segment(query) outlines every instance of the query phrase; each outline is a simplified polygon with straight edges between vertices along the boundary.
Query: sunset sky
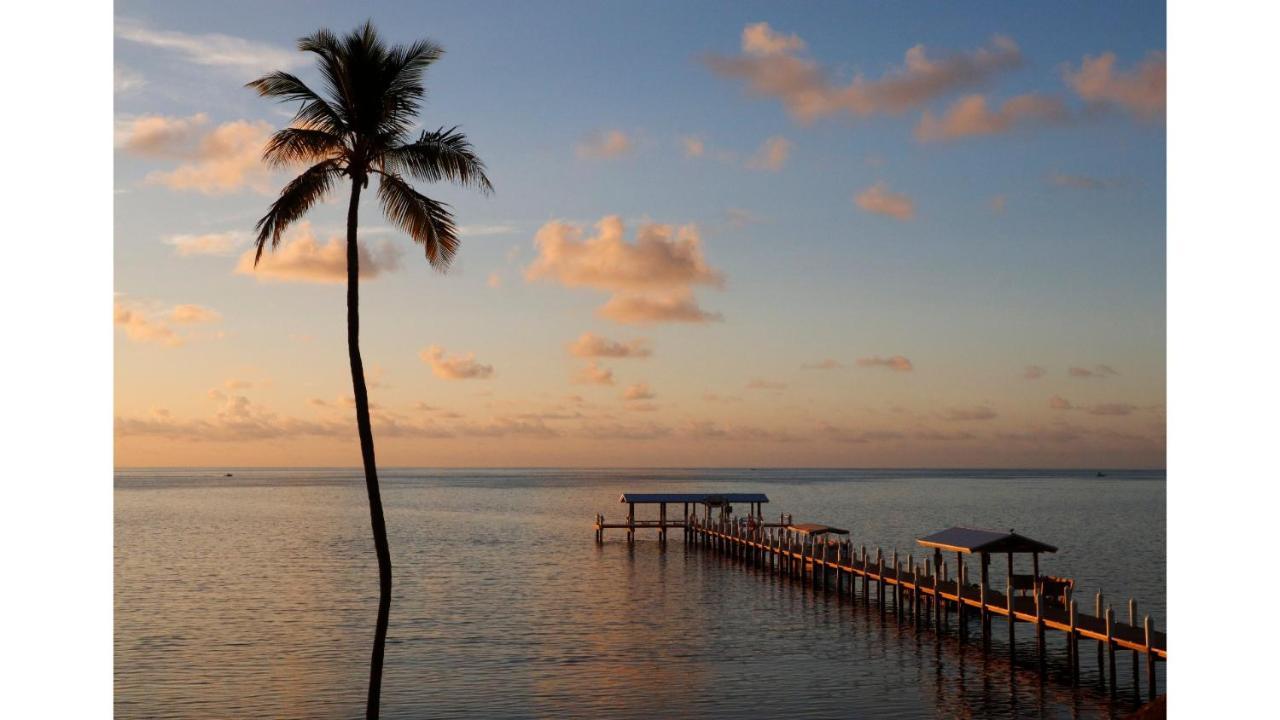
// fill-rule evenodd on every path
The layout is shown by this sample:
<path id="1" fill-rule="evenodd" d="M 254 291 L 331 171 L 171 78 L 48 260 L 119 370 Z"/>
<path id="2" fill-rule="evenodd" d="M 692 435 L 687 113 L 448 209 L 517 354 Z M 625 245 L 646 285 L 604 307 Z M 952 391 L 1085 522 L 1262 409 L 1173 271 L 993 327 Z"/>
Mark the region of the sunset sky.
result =
<path id="1" fill-rule="evenodd" d="M 346 348 L 343 227 L 348 187 L 339 189 L 254 270 L 249 245 L 254 224 L 290 176 L 258 163 L 265 137 L 289 123 L 293 108 L 259 98 L 243 84 L 272 69 L 288 69 L 314 82 L 311 56 L 295 51 L 295 39 L 324 26 L 344 33 L 369 17 L 393 43 L 430 37 L 448 51 L 428 72 L 424 128 L 459 125 L 489 166 L 493 196 L 444 184 L 418 188 L 453 205 L 464 235 L 458 261 L 447 275 L 430 270 L 418 247 L 384 220 L 374 197 L 362 203 L 362 338 L 379 464 L 437 466 L 1165 466 L 1165 20 L 1163 3 L 1030 4 L 742 3 L 174 3 L 117 1 L 115 27 L 115 399 L 116 465 L 358 465 Z"/>

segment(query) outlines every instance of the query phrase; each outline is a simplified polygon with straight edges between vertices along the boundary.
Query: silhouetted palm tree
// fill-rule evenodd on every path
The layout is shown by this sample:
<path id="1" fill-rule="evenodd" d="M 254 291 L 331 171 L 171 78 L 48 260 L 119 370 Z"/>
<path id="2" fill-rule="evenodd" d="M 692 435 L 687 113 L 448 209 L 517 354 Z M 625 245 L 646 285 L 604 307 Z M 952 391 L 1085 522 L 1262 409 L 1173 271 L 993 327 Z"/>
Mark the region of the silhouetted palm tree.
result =
<path id="1" fill-rule="evenodd" d="M 290 126 L 275 133 L 265 149 L 264 160 L 275 167 L 305 163 L 311 166 L 287 184 L 257 226 L 255 266 L 268 244 L 275 249 L 288 225 L 300 219 L 344 177 L 351 185 L 347 224 L 347 303 L 348 347 L 358 430 L 380 576 L 380 636 L 375 643 L 373 668 L 379 675 L 392 580 L 391 563 L 376 468 L 368 398 L 359 346 L 357 226 L 360 196 L 373 174 L 378 178 L 378 197 L 386 217 L 424 247 L 428 263 L 442 271 L 448 267 L 460 244 L 449 206 L 418 193 L 405 179 L 405 175 L 429 182 L 448 180 L 492 192 L 483 164 L 464 135 L 453 128 L 421 133 L 415 140 L 409 136 L 425 94 L 422 72 L 444 52 L 426 39 L 406 46 L 386 46 L 369 21 L 341 39 L 326 29 L 298 41 L 299 51 L 315 53 L 325 94 L 315 92 L 294 75 L 279 70 L 247 84 L 261 95 L 301 104 Z M 368 713 L 377 714 L 378 689 L 371 680 Z"/>

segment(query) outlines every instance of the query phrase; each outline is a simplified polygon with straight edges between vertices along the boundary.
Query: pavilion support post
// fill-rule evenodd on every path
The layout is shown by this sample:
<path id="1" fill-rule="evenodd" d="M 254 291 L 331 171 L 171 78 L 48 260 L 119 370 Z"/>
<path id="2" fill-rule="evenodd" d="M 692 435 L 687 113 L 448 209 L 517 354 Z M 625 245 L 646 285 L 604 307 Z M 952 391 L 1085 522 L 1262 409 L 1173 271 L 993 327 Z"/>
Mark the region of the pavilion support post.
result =
<path id="1" fill-rule="evenodd" d="M 660 503 L 660 518 L 659 522 L 660 536 L 660 543 L 665 546 L 667 540 L 666 517 L 666 503 Z"/>
<path id="2" fill-rule="evenodd" d="M 944 601 L 944 610 L 943 614 L 944 628 L 949 630 L 950 612 L 949 606 L 946 606 Z M 942 577 L 943 585 L 946 586 L 950 582 L 948 566 L 944 563 L 942 566 Z"/>
<path id="3" fill-rule="evenodd" d="M 1044 668 L 1045 652 L 1045 630 L 1043 610 L 1043 587 L 1037 578 L 1034 589 L 1035 612 L 1036 618 L 1037 653 L 1042 672 Z"/>
<path id="4" fill-rule="evenodd" d="M 1077 629 L 1077 605 L 1075 600 L 1071 599 L 1069 603 L 1069 632 L 1067 640 L 1068 660 L 1070 671 L 1071 682 L 1073 686 L 1078 684 L 1079 674 L 1079 653 Z"/>
<path id="5" fill-rule="evenodd" d="M 1106 610 L 1105 619 L 1105 630 L 1108 660 L 1109 689 L 1112 696 L 1117 695 L 1116 658 L 1116 648 L 1113 635 L 1114 617 L 1114 611 L 1109 605 Z"/>
<path id="6" fill-rule="evenodd" d="M 957 574 L 956 595 L 957 619 L 960 643 L 966 642 L 967 638 L 966 605 L 964 601 L 965 569 L 966 570 L 963 554 L 958 552 L 957 555 Z"/>
<path id="7" fill-rule="evenodd" d="M 1139 674 L 1139 652 L 1135 650 L 1131 652 L 1132 662 L 1132 678 L 1135 696 L 1140 696 L 1141 692 Z M 1128 625 L 1132 627 L 1137 627 L 1137 605 L 1134 599 L 1130 598 L 1128 604 Z"/>
<path id="8" fill-rule="evenodd" d="M 990 627 L 990 616 L 987 605 L 987 598 L 989 586 L 989 574 L 990 557 L 989 553 L 982 553 L 980 557 L 980 593 L 981 611 L 980 616 L 982 627 L 983 640 L 985 649 L 989 645 Z"/>
<path id="9" fill-rule="evenodd" d="M 1146 660 L 1148 691 L 1148 699 L 1153 700 L 1157 697 L 1156 660 L 1156 656 L 1153 650 L 1154 628 L 1153 624 L 1149 615 L 1144 618 L 1144 643 L 1146 650 Z"/>
<path id="10" fill-rule="evenodd" d="M 1006 602 L 1009 640 L 1009 647 L 1011 659 L 1015 657 L 1016 645 L 1016 619 L 1014 607 L 1014 600 L 1012 578 L 1012 573 L 1007 577 L 1006 590 L 1006 594 L 1005 598 Z"/>
<path id="11" fill-rule="evenodd" d="M 885 591 L 884 568 L 884 554 L 882 548 L 877 547 L 877 600 L 881 616 L 883 616 L 885 611 Z"/>
<path id="12" fill-rule="evenodd" d="M 868 557 L 865 545 L 861 547 L 862 563 L 863 596 L 864 604 L 869 605 L 870 600 L 869 589 L 869 578 Z"/>
<path id="13" fill-rule="evenodd" d="M 634 503 L 628 503 L 628 530 L 627 537 L 628 543 L 633 543 L 635 536 L 635 507 Z"/>
<path id="14" fill-rule="evenodd" d="M 1100 680 L 1105 681 L 1104 648 L 1104 640 L 1098 640 L 1096 648 L 1097 662 Z M 1094 616 L 1099 619 L 1104 618 L 1103 607 L 1103 595 L 1101 591 L 1097 591 L 1095 598 L 1095 611 Z"/>
<path id="15" fill-rule="evenodd" d="M 901 562 L 897 557 L 897 553 L 895 549 L 894 566 L 895 577 L 894 594 L 894 600 L 895 618 L 900 622 L 903 617 L 903 612 L 902 603 L 903 599 L 902 572 Z"/>
<path id="16" fill-rule="evenodd" d="M 935 628 L 937 633 L 941 634 L 944 628 L 943 617 L 943 606 L 941 594 L 942 589 L 939 582 L 942 571 L 942 557 L 940 551 L 935 551 L 934 560 L 934 567 L 932 576 L 934 612 L 935 616 Z"/>

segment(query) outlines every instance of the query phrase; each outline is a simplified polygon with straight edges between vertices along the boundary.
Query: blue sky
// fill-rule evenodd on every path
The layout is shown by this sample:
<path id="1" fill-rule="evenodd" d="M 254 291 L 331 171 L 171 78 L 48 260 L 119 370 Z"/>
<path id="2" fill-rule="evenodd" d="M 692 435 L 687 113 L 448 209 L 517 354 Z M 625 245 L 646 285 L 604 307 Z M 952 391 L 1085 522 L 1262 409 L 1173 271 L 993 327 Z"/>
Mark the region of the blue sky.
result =
<path id="1" fill-rule="evenodd" d="M 1163 465 L 1165 373 L 1165 134 L 1162 84 L 1158 118 L 1132 110 L 1123 79 L 1157 54 L 1163 83 L 1164 4 L 702 3 L 343 3 L 189 4 L 118 2 L 117 12 L 116 303 L 152 323 L 135 335 L 117 312 L 117 461 L 121 464 L 199 464 L 229 457 L 251 464 L 355 464 L 354 444 L 321 431 L 298 437 L 279 430 L 326 412 L 347 387 L 341 288 L 331 284 L 260 281 L 232 271 L 243 246 L 222 255 L 178 255 L 173 236 L 248 232 L 286 176 L 213 194 L 147 179 L 185 162 L 180 149 L 139 152 L 128 141 L 140 117 L 175 122 L 202 114 L 199 133 L 240 121 L 283 127 L 290 114 L 242 87 L 277 58 L 293 58 L 303 79 L 315 77 L 294 40 L 322 26 L 345 32 L 369 17 L 392 43 L 430 37 L 448 51 L 429 71 L 424 127 L 460 125 L 489 165 L 495 195 L 438 185 L 424 191 L 451 203 L 468 233 L 457 266 L 445 277 L 431 271 L 404 236 L 389 232 L 372 201 L 361 208 L 368 239 L 401 247 L 398 266 L 365 285 L 365 360 L 385 378 L 372 390 L 388 421 L 409 429 L 379 447 L 392 464 Z M 598 314 L 610 291 L 524 278 L 540 251 L 532 239 L 551 220 L 589 226 L 612 214 L 624 219 L 628 242 L 643 222 L 695 227 L 706 262 L 726 278 L 724 288 L 695 287 L 696 302 L 719 322 L 623 324 Z M 708 57 L 745 57 L 744 30 L 757 23 L 804 46 L 785 54 L 821 66 L 834 86 L 900 73 L 909 49 L 920 44 L 933 62 L 997 47 L 996 35 L 1015 42 L 1020 62 L 975 82 L 945 88 L 899 113 L 796 118 L 778 97 L 752 96 L 741 80 L 712 70 Z M 1062 117 L 936 142 L 916 139 L 923 113 L 941 117 L 959 100 L 976 92 L 994 106 L 1018 95 L 1051 99 Z M 646 339 L 652 357 L 596 361 L 616 374 L 615 385 L 583 386 L 572 381 L 584 362 L 564 347 L 586 331 L 617 340 Z M 1105 53 L 1114 53 L 1113 92 L 1104 102 L 1086 98 L 1063 79 Z M 452 381 L 433 373 L 419 353 L 433 345 L 494 368 L 488 377 Z M 914 205 L 908 220 L 865 210 L 853 199 L 878 184 Z M 219 319 L 147 335 L 175 306 L 211 308 Z M 340 195 L 311 215 L 316 238 L 322 242 L 341 228 L 345 203 Z M 581 149 L 608 131 L 626 137 L 626 151 L 594 158 Z M 752 160 L 772 137 L 789 150 L 771 170 Z M 642 411 L 619 394 L 640 382 L 657 395 Z M 910 359 L 910 372 L 857 362 L 892 355 Z M 225 65 L 210 52 L 224 46 L 240 53 Z M 458 417 L 413 414 L 420 402 Z M 685 138 L 700 139 L 704 153 L 689 157 Z M 1025 379 L 1028 366 L 1045 368 L 1039 379 Z M 828 358 L 840 368 L 806 370 Z"/>

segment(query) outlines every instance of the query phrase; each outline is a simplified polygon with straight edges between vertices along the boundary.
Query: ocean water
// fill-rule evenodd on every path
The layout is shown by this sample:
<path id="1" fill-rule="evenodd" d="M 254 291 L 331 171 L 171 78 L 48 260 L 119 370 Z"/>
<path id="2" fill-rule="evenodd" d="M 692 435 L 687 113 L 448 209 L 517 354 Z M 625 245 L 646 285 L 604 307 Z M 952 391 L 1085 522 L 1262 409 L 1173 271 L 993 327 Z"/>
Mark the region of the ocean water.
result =
<path id="1" fill-rule="evenodd" d="M 1065 682 L 1065 645 L 1051 632 L 1046 676 L 1036 670 L 1032 627 L 1019 624 L 1017 652 L 1011 661 L 1005 627 L 997 621 L 991 653 L 948 637 L 920 631 L 860 603 L 855 605 L 684 545 L 677 530 L 664 550 L 647 532 L 631 547 L 620 530 L 596 545 L 591 525 L 597 510 L 614 520 L 625 517 L 621 491 L 767 492 L 766 514 L 851 528 L 854 543 L 911 553 L 916 536 L 954 525 L 1010 529 L 1059 546 L 1059 553 L 1042 558 L 1042 572 L 1074 578 L 1081 607 L 1090 609 L 1098 589 L 1123 619 L 1129 597 L 1165 628 L 1165 473 L 1109 470 L 1103 479 L 1088 471 L 652 470 L 385 470 L 381 472 L 395 577 L 382 690 L 382 715 L 389 718 L 680 717 L 903 718 L 1124 717 L 1136 707 L 1127 653 L 1119 653 L 1120 695 L 1112 700 L 1101 684 L 1092 643 L 1081 642 L 1083 678 L 1078 689 Z M 115 476 L 115 712 L 121 718 L 350 718 L 363 714 L 377 609 L 377 574 L 362 476 L 357 470 L 119 470 Z"/>

